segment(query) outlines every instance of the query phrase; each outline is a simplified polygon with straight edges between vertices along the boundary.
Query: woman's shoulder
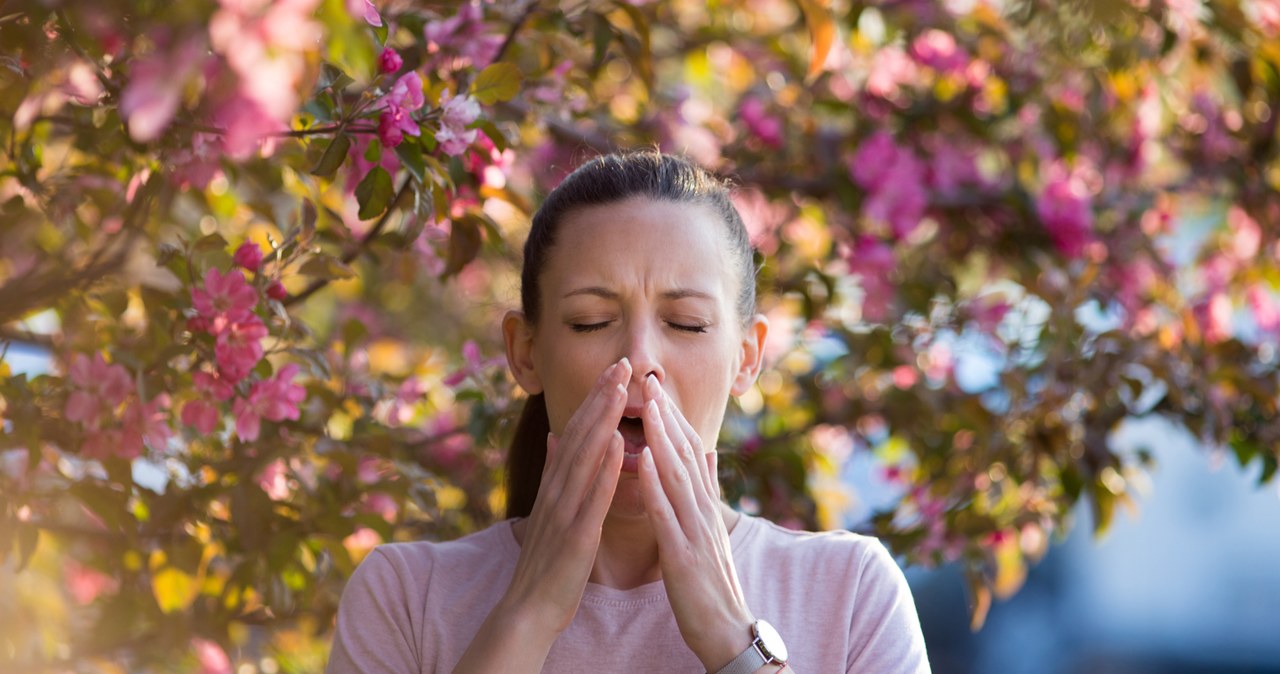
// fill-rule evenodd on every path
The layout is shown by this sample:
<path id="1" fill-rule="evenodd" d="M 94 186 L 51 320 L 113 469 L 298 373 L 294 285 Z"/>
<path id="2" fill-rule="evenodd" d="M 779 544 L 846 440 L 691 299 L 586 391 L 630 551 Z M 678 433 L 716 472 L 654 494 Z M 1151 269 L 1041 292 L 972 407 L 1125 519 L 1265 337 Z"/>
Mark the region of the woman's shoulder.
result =
<path id="1" fill-rule="evenodd" d="M 758 517 L 743 515 L 740 521 L 744 528 L 740 540 L 734 541 L 735 557 L 739 555 L 814 573 L 837 573 L 842 576 L 859 576 L 865 573 L 902 573 L 888 550 L 878 538 L 845 530 L 811 531 L 791 529 Z"/>
<path id="2" fill-rule="evenodd" d="M 479 567 L 502 564 L 507 561 L 513 562 L 520 552 L 511 532 L 511 520 L 503 520 L 481 530 L 452 540 L 442 541 L 417 541 L 385 543 L 374 548 L 361 564 L 359 569 L 365 573 L 392 574 L 399 577 L 421 577 L 435 568 L 449 569 L 464 568 L 475 569 Z"/>

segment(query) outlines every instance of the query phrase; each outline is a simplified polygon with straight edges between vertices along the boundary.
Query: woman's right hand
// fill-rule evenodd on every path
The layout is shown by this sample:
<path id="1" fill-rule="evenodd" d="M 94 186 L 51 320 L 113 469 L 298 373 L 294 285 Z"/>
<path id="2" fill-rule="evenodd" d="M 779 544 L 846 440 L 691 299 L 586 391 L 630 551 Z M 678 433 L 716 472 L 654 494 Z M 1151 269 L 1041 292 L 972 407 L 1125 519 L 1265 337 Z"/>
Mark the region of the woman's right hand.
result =
<path id="1" fill-rule="evenodd" d="M 623 440 L 617 429 L 627 400 L 626 385 L 633 371 L 625 357 L 605 370 L 558 437 L 549 433 L 547 455 L 536 500 L 524 527 L 520 554 L 509 588 L 484 624 L 459 664 L 459 669 L 518 671 L 538 671 L 554 640 L 573 620 L 595 560 L 603 524 L 615 491 L 623 459 Z M 535 665 L 526 659 L 533 654 L 540 654 Z M 523 656 L 511 660 L 503 655 Z"/>

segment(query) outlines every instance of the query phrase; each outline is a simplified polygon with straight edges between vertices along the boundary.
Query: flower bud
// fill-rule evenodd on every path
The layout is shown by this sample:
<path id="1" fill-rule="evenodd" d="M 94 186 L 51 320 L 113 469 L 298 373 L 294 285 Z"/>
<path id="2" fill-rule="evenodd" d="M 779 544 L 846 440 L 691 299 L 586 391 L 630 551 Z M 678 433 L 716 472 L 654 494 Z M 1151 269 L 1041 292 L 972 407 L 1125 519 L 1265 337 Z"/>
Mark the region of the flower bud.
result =
<path id="1" fill-rule="evenodd" d="M 247 240 L 238 247 L 233 256 L 233 262 L 240 267 L 249 271 L 257 272 L 260 268 L 263 257 L 263 253 L 257 244 Z"/>
<path id="2" fill-rule="evenodd" d="M 379 57 L 379 72 L 383 74 L 391 74 L 399 71 L 403 64 L 402 57 L 393 49 L 389 48 L 385 48 L 381 53 Z"/>

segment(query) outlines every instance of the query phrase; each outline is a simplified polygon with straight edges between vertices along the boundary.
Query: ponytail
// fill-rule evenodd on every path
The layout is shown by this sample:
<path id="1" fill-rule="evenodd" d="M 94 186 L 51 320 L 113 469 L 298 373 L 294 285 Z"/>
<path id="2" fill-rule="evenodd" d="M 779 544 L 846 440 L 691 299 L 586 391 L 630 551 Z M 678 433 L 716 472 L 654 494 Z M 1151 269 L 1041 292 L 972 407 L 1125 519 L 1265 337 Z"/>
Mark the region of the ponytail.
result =
<path id="1" fill-rule="evenodd" d="M 537 394 L 529 397 L 526 401 L 515 431 L 509 451 L 506 470 L 507 518 L 529 516 L 537 495 L 546 458 L 547 438 L 550 430 L 544 394 Z"/>

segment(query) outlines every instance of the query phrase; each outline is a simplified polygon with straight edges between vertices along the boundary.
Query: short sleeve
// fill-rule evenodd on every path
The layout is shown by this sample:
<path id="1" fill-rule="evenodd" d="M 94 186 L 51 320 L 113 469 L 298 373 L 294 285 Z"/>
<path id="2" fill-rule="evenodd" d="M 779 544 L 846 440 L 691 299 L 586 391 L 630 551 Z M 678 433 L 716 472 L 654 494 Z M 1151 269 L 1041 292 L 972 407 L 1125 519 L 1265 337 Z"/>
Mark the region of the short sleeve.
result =
<path id="1" fill-rule="evenodd" d="M 915 604 L 904 575 L 883 544 L 875 544 L 865 557 L 859 577 L 857 598 L 852 625 L 851 643 L 860 645 L 849 652 L 848 672 L 875 672 L 879 674 L 929 674 L 931 670 Z"/>
<path id="2" fill-rule="evenodd" d="M 411 674 L 420 671 L 417 641 L 404 581 L 401 575 L 405 570 L 397 566 L 392 556 L 380 548 L 375 548 L 356 570 L 348 581 L 340 601 L 331 652 L 326 670 L 328 674 Z"/>

